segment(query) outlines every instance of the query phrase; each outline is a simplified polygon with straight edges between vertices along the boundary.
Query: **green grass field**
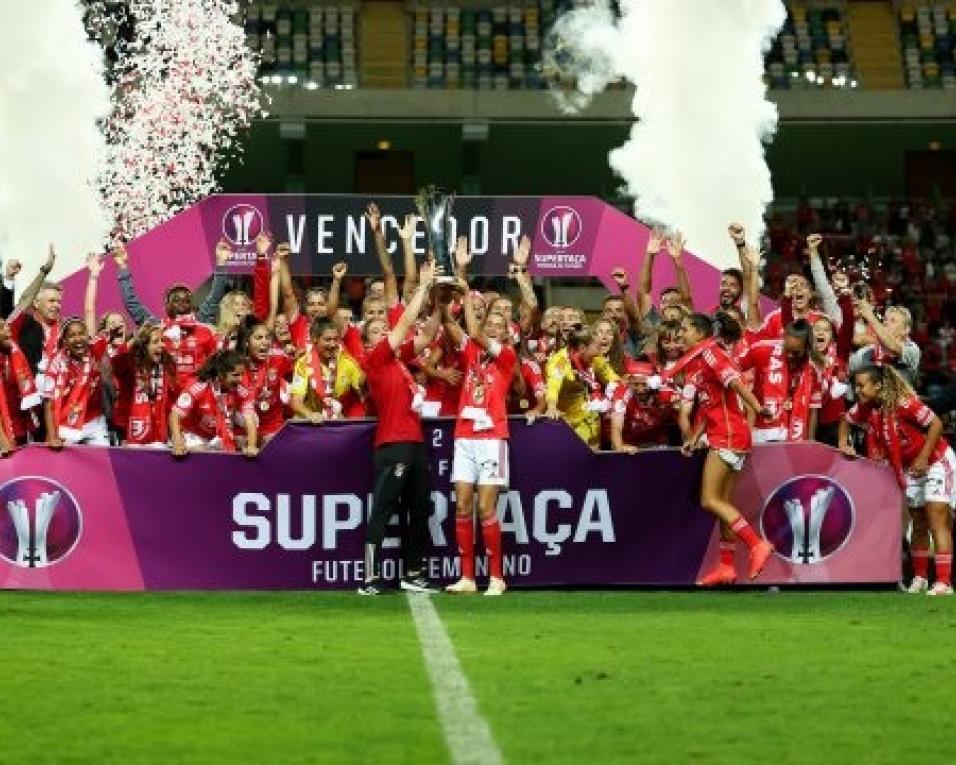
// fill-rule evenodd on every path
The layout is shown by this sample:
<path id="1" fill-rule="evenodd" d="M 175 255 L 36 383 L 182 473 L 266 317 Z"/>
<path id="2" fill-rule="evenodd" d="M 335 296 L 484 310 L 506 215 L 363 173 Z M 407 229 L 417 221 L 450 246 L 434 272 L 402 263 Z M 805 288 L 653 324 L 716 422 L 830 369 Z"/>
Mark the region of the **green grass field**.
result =
<path id="1" fill-rule="evenodd" d="M 497 745 L 506 762 L 800 762 L 945 762 L 952 757 L 948 733 L 956 687 L 956 601 L 888 593 L 785 592 L 781 593 L 584 593 L 512 592 L 502 599 L 435 597 L 437 608 Z M 4 592 L 0 594 L 2 705 L 0 716 L 0 763 L 361 762 L 448 762 L 449 755 L 409 605 L 403 595 L 366 599 L 350 594 L 193 594 L 107 595 Z"/>

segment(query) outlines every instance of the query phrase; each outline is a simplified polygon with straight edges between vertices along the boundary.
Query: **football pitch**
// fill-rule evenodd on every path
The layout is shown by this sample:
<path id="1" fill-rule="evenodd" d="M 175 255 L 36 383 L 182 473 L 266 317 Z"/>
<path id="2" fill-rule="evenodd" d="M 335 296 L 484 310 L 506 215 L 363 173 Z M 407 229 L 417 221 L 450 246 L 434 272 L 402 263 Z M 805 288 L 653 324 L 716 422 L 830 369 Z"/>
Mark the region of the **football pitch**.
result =
<path id="1" fill-rule="evenodd" d="M 434 596 L 428 604 L 411 604 L 405 595 L 362 598 L 349 593 L 83 594 L 0 592 L 0 667 L 4 700 L 0 723 L 0 763 L 206 763 L 451 762 L 455 752 L 477 762 L 715 762 L 728 763 L 951 762 L 949 734 L 956 683 L 956 601 L 885 592 L 615 592 L 510 592 L 503 598 Z M 446 632 L 458 661 L 442 655 L 441 638 Z"/>

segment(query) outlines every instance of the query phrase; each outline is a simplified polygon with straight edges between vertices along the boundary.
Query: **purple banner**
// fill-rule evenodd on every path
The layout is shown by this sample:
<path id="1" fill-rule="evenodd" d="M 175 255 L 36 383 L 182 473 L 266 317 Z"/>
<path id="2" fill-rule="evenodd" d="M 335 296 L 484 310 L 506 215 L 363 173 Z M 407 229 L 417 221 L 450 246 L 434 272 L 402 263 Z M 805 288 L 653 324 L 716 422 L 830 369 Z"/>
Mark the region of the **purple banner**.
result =
<path id="1" fill-rule="evenodd" d="M 213 195 L 129 244 L 130 262 L 140 296 L 153 313 L 160 313 L 165 290 L 174 282 L 196 287 L 212 274 L 214 245 L 223 237 L 229 241 L 236 255 L 230 269 L 238 273 L 250 272 L 255 256 L 255 236 L 269 230 L 277 241 L 288 241 L 292 249 L 292 267 L 296 274 L 329 275 L 334 262 L 347 261 L 351 274 L 378 274 L 380 269 L 364 212 L 369 202 L 376 201 L 382 210 L 384 234 L 398 270 L 402 269 L 402 260 L 398 229 L 406 215 L 415 211 L 413 197 L 340 195 Z M 525 234 L 533 241 L 528 271 L 535 277 L 595 277 L 616 292 L 610 275 L 617 266 L 628 268 L 635 284 L 649 235 L 649 228 L 595 197 L 458 197 L 453 218 L 456 232 L 467 237 L 475 257 L 471 270 L 475 275 L 505 275 L 516 243 Z M 685 266 L 703 305 L 716 305 L 720 271 L 695 255 L 685 253 Z M 98 294 L 98 310 L 124 310 L 110 261 Z M 64 311 L 81 316 L 85 269 L 65 279 Z M 676 281 L 669 257 L 658 257 L 653 271 L 656 294 Z M 426 251 L 424 225 L 419 224 L 414 242 L 420 260 Z"/>
<path id="2" fill-rule="evenodd" d="M 0 586 L 7 588 L 135 590 L 144 589 L 331 589 L 355 587 L 362 577 L 364 521 L 369 511 L 373 422 L 351 422 L 312 427 L 289 424 L 254 462 L 235 455 L 195 454 L 178 463 L 166 452 L 127 449 L 69 448 L 57 455 L 35 445 L 0 463 Z M 646 451 L 634 456 L 592 453 L 563 423 L 512 424 L 512 485 L 499 501 L 507 576 L 512 586 L 687 585 L 713 563 L 718 550 L 714 519 L 698 507 L 701 458 L 686 459 L 674 450 Z M 851 461 L 819 443 L 757 447 L 741 480 L 737 500 L 744 513 L 778 548 L 758 584 L 895 582 L 900 577 L 900 494 L 889 468 L 862 460 Z M 452 449 L 451 422 L 426 422 L 434 483 L 429 574 L 440 581 L 453 580 L 459 574 L 454 541 L 454 497 L 449 483 Z M 398 527 L 392 526 L 386 552 L 396 556 Z M 394 579 L 398 564 L 390 558 L 384 573 Z M 746 570 L 745 553 L 741 550 L 737 568 Z"/>

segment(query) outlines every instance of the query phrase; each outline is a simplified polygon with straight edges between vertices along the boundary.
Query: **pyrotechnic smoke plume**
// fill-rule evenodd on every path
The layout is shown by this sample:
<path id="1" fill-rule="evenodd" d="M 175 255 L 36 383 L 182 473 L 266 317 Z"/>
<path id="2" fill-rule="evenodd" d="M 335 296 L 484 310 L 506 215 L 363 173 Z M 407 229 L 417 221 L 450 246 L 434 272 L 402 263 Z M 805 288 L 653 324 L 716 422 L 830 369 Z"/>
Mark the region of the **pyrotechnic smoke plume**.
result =
<path id="1" fill-rule="evenodd" d="M 734 220 L 746 226 L 748 239 L 754 243 L 763 232 L 762 216 L 773 195 L 763 144 L 771 139 L 777 124 L 777 108 L 765 98 L 763 54 L 785 21 L 786 13 L 782 0 L 621 0 L 621 19 L 613 20 L 603 0 L 590 7 L 562 15 L 555 27 L 558 69 L 577 78 L 578 94 L 560 98 L 563 108 L 580 108 L 609 82 L 622 77 L 637 85 L 632 107 L 636 119 L 627 142 L 609 154 L 610 167 L 624 180 L 626 192 L 635 198 L 635 215 L 644 221 L 683 231 L 688 241 L 687 248 L 716 266 L 736 265 L 737 258 L 727 233 L 727 224 Z"/>
<path id="2" fill-rule="evenodd" d="M 96 122 L 109 112 L 109 90 L 103 78 L 102 51 L 88 40 L 82 22 L 81 5 L 73 0 L 1 0 L 0 15 L 0 165 L 0 257 L 24 262 L 24 280 L 32 277 L 46 257 L 47 243 L 55 241 L 60 257 L 53 276 L 62 275 L 78 268 L 88 252 L 100 249 L 110 227 L 91 182 L 104 154 L 104 138 Z"/>

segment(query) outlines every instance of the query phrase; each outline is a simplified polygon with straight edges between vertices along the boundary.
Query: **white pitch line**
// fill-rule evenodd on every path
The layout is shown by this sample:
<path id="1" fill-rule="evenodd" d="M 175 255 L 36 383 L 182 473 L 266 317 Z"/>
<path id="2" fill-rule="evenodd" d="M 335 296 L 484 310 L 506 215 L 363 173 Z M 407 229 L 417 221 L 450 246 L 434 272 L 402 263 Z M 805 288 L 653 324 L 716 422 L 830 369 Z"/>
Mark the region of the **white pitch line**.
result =
<path id="1" fill-rule="evenodd" d="M 407 598 L 417 631 L 425 664 L 431 683 L 440 721 L 452 762 L 459 764 L 494 765 L 502 762 L 502 757 L 487 722 L 481 714 L 467 678 L 459 662 L 449 636 L 429 596 L 409 593 Z"/>

